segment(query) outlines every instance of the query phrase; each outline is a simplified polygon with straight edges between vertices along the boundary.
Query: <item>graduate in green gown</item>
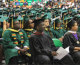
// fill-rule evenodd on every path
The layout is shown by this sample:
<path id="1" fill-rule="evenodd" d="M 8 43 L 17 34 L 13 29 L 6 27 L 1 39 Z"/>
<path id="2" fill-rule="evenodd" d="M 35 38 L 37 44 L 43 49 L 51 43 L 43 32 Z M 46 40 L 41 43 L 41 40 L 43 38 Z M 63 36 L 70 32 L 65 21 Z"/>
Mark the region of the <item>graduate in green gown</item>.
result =
<path id="1" fill-rule="evenodd" d="M 24 21 L 24 28 L 23 28 L 26 33 L 27 33 L 27 38 L 31 38 L 30 37 L 34 30 L 33 31 L 34 26 L 33 19 L 29 18 L 30 17 L 25 16 Z"/>
<path id="2" fill-rule="evenodd" d="M 0 16 L 0 38 L 2 38 L 2 35 L 5 30 L 10 27 L 10 25 L 9 18 L 5 16 L 1 15 L 3 16 Z M 2 42 L 1 41 L 1 43 L 2 43 Z"/>
<path id="3" fill-rule="evenodd" d="M 64 35 L 66 31 L 61 27 L 61 21 L 58 19 L 56 19 L 54 25 L 55 23 L 54 35 L 55 38 L 60 38 Z"/>
<path id="4" fill-rule="evenodd" d="M 26 59 L 26 57 L 30 55 L 26 55 L 26 53 L 25 52 L 29 50 L 29 43 L 27 41 L 26 33 L 21 29 L 20 28 L 20 22 L 18 21 L 18 17 L 13 17 L 13 29 L 8 29 L 4 31 L 3 36 L 3 44 L 4 52 L 6 63 L 7 64 L 11 65 L 16 64 L 18 64 L 19 59 L 22 59 L 28 62 Z"/>
<path id="5" fill-rule="evenodd" d="M 48 16 L 49 15 L 44 15 L 43 18 L 44 18 L 44 22 L 46 27 L 44 31 L 44 32 L 50 36 L 52 39 L 54 37 L 52 31 L 51 24 L 50 26 L 51 20 Z"/>

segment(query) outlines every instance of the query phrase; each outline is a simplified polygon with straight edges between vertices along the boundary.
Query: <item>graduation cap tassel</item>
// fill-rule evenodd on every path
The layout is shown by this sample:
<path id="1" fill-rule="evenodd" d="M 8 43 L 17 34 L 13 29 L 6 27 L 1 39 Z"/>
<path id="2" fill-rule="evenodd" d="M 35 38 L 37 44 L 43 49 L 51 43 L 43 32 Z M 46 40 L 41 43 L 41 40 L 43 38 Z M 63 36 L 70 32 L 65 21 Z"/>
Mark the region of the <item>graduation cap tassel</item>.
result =
<path id="1" fill-rule="evenodd" d="M 55 20 L 54 22 L 54 30 L 55 28 Z M 56 19 L 56 16 L 55 17 Z"/>
<path id="2" fill-rule="evenodd" d="M 3 24 L 3 31 L 7 30 L 6 29 L 6 21 L 4 19 Z"/>
<path id="3" fill-rule="evenodd" d="M 24 20 L 22 20 L 22 29 L 24 26 Z M 23 19 L 23 16 L 22 17 Z"/>
<path id="4" fill-rule="evenodd" d="M 21 19 L 20 21 L 20 29 L 21 27 Z"/>
<path id="5" fill-rule="evenodd" d="M 64 23 L 64 14 L 63 16 L 63 25 Z"/>
<path id="6" fill-rule="evenodd" d="M 13 17 L 12 19 L 12 25 L 11 25 L 13 29 Z"/>
<path id="7" fill-rule="evenodd" d="M 24 26 L 24 19 L 22 22 L 22 29 Z"/>
<path id="8" fill-rule="evenodd" d="M 55 28 L 55 20 L 54 22 L 54 30 Z"/>
<path id="9" fill-rule="evenodd" d="M 67 25 L 68 21 L 66 19 L 66 27 L 67 29 Z"/>

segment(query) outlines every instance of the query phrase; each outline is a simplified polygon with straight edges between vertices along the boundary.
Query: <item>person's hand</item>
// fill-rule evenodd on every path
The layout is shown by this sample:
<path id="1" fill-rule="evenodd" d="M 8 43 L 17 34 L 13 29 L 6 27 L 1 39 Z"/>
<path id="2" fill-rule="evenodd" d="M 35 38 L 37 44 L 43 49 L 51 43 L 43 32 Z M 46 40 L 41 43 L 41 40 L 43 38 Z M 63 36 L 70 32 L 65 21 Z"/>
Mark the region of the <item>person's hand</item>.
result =
<path id="1" fill-rule="evenodd" d="M 76 47 L 75 46 L 74 51 L 80 51 L 80 47 Z"/>
<path id="2" fill-rule="evenodd" d="M 23 53 L 27 50 L 24 49 L 20 49 L 18 50 Z"/>
<path id="3" fill-rule="evenodd" d="M 58 54 L 54 51 L 52 51 L 52 55 L 55 56 Z"/>
<path id="4" fill-rule="evenodd" d="M 60 41 L 63 42 L 63 38 L 65 37 L 63 37 L 59 38 Z"/>
<path id="5" fill-rule="evenodd" d="M 29 50 L 29 47 L 25 47 L 23 48 L 25 51 Z"/>

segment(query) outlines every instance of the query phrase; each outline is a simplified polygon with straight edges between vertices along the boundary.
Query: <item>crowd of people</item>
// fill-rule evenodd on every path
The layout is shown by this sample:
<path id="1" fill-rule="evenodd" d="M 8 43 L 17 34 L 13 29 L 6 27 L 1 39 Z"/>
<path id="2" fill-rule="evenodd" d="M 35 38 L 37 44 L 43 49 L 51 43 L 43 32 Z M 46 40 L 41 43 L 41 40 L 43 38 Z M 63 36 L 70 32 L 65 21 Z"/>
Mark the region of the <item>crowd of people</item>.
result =
<path id="1" fill-rule="evenodd" d="M 4 57 L 7 65 L 17 65 L 23 63 L 23 64 L 34 65 L 80 65 L 80 21 L 80 9 L 78 5 L 75 6 L 75 3 L 72 3 L 71 6 L 66 4 L 65 5 L 66 1 L 62 6 L 57 5 L 60 4 L 58 2 L 56 6 L 54 3 L 50 1 L 45 4 L 40 5 L 40 3 L 37 4 L 37 3 L 32 6 L 32 8 L 20 7 L 15 7 L 11 5 L 9 5 L 6 9 L 6 6 L 5 5 L 1 5 L 0 12 L 0 41 L 1 46 L 2 44 Z M 60 47 L 64 48 L 64 49 L 68 47 L 69 49 L 67 50 L 70 52 L 61 59 L 60 60 L 54 57 L 58 55 L 57 51 Z M 57 40 L 55 43 L 55 39 L 57 39 Z M 58 43 L 56 42 L 59 41 Z"/>

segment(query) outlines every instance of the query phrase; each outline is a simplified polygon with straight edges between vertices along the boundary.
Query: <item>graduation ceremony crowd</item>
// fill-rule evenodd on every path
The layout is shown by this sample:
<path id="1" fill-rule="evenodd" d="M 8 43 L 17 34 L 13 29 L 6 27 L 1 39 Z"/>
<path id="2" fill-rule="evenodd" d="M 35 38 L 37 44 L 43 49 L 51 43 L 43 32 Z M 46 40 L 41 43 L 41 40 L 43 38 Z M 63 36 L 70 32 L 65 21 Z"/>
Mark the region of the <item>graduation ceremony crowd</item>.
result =
<path id="1" fill-rule="evenodd" d="M 0 64 L 3 58 L 4 57 L 6 64 L 7 65 L 80 65 L 80 9 L 78 4 L 77 7 L 74 5 L 75 3 L 70 4 L 72 5 L 67 5 L 66 2 L 63 2 L 63 4 L 60 8 L 59 5 L 54 5 L 54 3 L 50 1 L 49 0 L 46 4 L 40 5 L 36 3 L 36 4 L 31 7 L 33 8 L 19 7 L 15 7 L 11 6 L 11 3 L 8 7 L 4 7 L 6 6 L 2 4 L 0 8 Z M 54 57 L 58 55 L 58 53 L 56 52 L 60 47 L 64 48 L 64 49 L 68 47 L 69 48 L 68 51 L 70 52 L 61 59 L 60 60 Z"/>

